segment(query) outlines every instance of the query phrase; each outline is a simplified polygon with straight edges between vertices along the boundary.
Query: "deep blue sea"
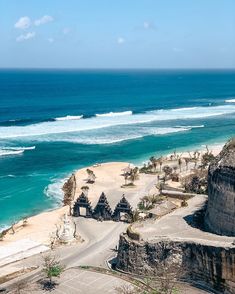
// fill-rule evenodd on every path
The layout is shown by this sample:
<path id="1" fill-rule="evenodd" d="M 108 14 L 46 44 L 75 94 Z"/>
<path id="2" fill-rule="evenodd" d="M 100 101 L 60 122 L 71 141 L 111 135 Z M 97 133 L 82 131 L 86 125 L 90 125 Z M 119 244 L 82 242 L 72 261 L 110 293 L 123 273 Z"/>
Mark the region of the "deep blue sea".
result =
<path id="1" fill-rule="evenodd" d="M 61 205 L 62 194 L 60 189 L 64 179 L 75 169 L 99 162 L 116 161 L 130 161 L 136 163 L 144 162 L 150 155 L 166 154 L 171 151 L 192 148 L 199 148 L 203 145 L 220 143 L 235 135 L 235 71 L 194 71 L 178 70 L 168 71 L 122 70 L 118 71 L 106 70 L 101 71 L 83 70 L 0 70 L 0 228 L 24 217 Z"/>

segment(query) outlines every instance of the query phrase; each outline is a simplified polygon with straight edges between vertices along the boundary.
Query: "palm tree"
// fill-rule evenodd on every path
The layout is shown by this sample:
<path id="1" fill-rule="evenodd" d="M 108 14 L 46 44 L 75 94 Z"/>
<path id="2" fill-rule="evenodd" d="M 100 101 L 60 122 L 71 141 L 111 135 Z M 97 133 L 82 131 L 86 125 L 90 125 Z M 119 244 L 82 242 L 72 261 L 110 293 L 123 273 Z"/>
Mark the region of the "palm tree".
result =
<path id="1" fill-rule="evenodd" d="M 168 175 L 169 177 L 172 173 L 172 168 L 170 166 L 166 165 L 167 166 L 164 166 L 163 170 L 165 174 L 165 175 L 166 180 Z"/>
<path id="2" fill-rule="evenodd" d="M 157 164 L 158 164 L 158 160 L 153 156 L 151 158 L 150 156 L 150 161 L 152 164 L 153 169 L 154 167 L 154 172 L 156 172 Z"/>
<path id="3" fill-rule="evenodd" d="M 160 167 L 160 173 L 162 171 L 163 159 L 161 156 L 158 160 Z"/>
<path id="4" fill-rule="evenodd" d="M 182 170 L 182 159 L 180 158 L 178 159 L 178 163 L 180 171 L 181 173 Z"/>
<path id="5" fill-rule="evenodd" d="M 188 165 L 190 161 L 190 158 L 184 158 L 186 166 L 186 170 L 188 171 Z"/>
<path id="6" fill-rule="evenodd" d="M 137 209 L 135 209 L 132 213 L 130 217 L 131 218 L 130 221 L 132 222 L 136 222 L 140 220 L 140 211 Z"/>
<path id="7" fill-rule="evenodd" d="M 136 179 L 137 180 L 139 178 L 138 173 L 139 170 L 138 167 L 134 167 L 136 168 L 132 169 L 130 174 L 129 178 L 132 183 L 133 185 Z"/>

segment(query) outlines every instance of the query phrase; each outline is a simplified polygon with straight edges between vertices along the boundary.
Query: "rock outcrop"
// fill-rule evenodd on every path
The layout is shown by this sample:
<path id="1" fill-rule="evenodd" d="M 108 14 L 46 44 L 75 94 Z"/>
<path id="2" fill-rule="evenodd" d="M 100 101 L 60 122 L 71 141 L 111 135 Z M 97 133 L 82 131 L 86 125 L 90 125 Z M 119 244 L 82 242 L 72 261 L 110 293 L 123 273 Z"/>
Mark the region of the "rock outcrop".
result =
<path id="1" fill-rule="evenodd" d="M 219 293 L 231 294 L 235 292 L 235 248 L 233 247 L 226 248 L 218 246 L 218 247 L 200 244 L 192 242 L 183 242 L 161 239 L 153 243 L 147 242 L 139 242 L 132 240 L 125 234 L 120 236 L 120 237 L 117 261 L 117 268 L 118 268 L 124 271 L 141 275 L 156 275 L 163 263 L 172 266 L 175 262 L 181 267 L 184 278 L 194 281 L 202 286 L 214 288 Z"/>
<path id="2" fill-rule="evenodd" d="M 64 205 L 70 205 L 71 203 L 74 199 L 75 194 L 76 190 L 76 178 L 74 174 L 72 174 L 70 178 L 66 181 L 63 187 L 64 194 L 64 198 L 63 201 Z"/>
<path id="3" fill-rule="evenodd" d="M 205 219 L 205 224 L 208 230 L 217 234 L 231 236 L 235 236 L 235 138 L 226 144 L 220 154 L 216 158 L 209 168 L 208 177 L 208 204 Z"/>

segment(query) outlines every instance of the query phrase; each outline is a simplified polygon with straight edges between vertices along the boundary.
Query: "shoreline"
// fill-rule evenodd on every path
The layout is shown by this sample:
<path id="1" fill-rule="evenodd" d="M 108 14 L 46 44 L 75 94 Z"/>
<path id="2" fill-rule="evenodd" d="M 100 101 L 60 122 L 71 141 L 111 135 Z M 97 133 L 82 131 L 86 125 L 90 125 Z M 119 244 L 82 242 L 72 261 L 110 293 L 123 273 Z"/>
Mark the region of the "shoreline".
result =
<path id="1" fill-rule="evenodd" d="M 45 219 L 50 220 L 53 224 L 53 226 L 50 226 L 50 229 L 60 222 L 60 220 L 64 213 L 69 212 L 69 207 L 63 205 L 63 201 L 66 193 L 66 191 L 63 191 L 63 195 L 63 199 L 61 199 L 61 206 L 49 209 L 28 217 L 27 216 L 27 221 L 30 222 L 29 227 L 35 226 L 35 229 L 31 233 L 37 229 L 39 230 L 37 223 L 44 223 L 43 220 Z M 190 149 L 185 147 L 184 150 L 176 150 L 176 154 L 181 154 L 181 156 L 188 156 L 188 152 L 192 152 L 196 150 L 201 152 L 205 152 L 206 148 L 200 148 L 202 149 L 196 148 Z M 94 169 L 94 166 L 89 166 L 73 171 L 69 177 L 64 178 L 64 184 L 65 184 L 70 180 L 71 176 L 82 173 L 84 177 L 84 172 L 87 168 Z M 223 143 L 219 144 L 216 143 L 212 145 L 208 145 L 208 148 L 212 151 L 214 155 L 217 155 L 221 150 L 224 145 Z M 101 163 L 102 167 L 108 166 L 112 171 L 114 165 L 119 164 L 126 166 L 134 163 L 128 162 L 109 162 L 105 163 Z M 9 238 L 10 233 L 8 232 L 3 242 L 8 244 L 8 239 L 10 243 L 12 241 L 16 238 Z M 23 219 L 16 222 L 14 226 L 17 231 L 17 228 L 21 228 L 23 223 Z M 79 196 L 78 193 L 79 187 L 75 187 L 74 199 Z M 45 244 L 45 238 L 39 237 L 39 241 Z M 163 152 L 162 155 L 164 157 L 168 157 L 171 153 L 167 152 L 164 154 Z M 12 226 L 9 226 L 5 229 L 9 230 Z M 18 241 L 22 238 L 17 238 Z M 17 232 L 14 236 L 18 234 L 18 230 Z M 101 190 L 98 192 L 101 194 Z M 24 227 L 24 231 L 25 229 L 27 227 Z M 1 232 L 5 231 L 3 229 Z M 140 164 L 137 164 L 138 167 Z M 63 184 L 62 191 L 64 186 Z M 143 165 L 143 160 L 142 163 Z M 0 245 L 1 247 L 1 242 Z"/>

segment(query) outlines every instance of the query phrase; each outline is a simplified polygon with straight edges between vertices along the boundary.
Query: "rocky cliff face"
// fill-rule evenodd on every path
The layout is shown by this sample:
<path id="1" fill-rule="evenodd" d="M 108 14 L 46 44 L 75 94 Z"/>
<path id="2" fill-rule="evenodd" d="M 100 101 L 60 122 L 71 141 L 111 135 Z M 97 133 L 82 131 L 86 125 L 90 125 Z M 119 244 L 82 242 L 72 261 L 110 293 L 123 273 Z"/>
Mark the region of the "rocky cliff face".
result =
<path id="1" fill-rule="evenodd" d="M 205 222 L 206 227 L 211 231 L 218 234 L 231 236 L 235 236 L 235 138 L 225 145 L 222 151 L 217 157 L 215 161 L 210 165 L 208 175 L 208 205 L 206 213 Z"/>
<path id="2" fill-rule="evenodd" d="M 70 205 L 71 203 L 74 199 L 74 197 L 76 189 L 76 179 L 74 174 L 72 174 L 70 178 L 66 181 L 63 187 L 64 194 L 64 198 L 63 201 L 64 205 Z"/>
<path id="3" fill-rule="evenodd" d="M 158 273 L 159 266 L 162 266 L 163 262 L 170 265 L 177 263 L 183 270 L 183 275 L 187 278 L 201 284 L 202 285 L 211 287 L 215 289 L 220 293 L 230 294 L 235 293 L 235 248 L 227 248 L 203 245 L 190 242 L 182 242 L 166 240 L 160 240 L 153 243 L 133 241 L 126 236 L 128 235 L 121 235 L 119 243 L 119 248 L 117 262 L 117 267 L 124 271 L 142 275 L 153 275 Z"/>

